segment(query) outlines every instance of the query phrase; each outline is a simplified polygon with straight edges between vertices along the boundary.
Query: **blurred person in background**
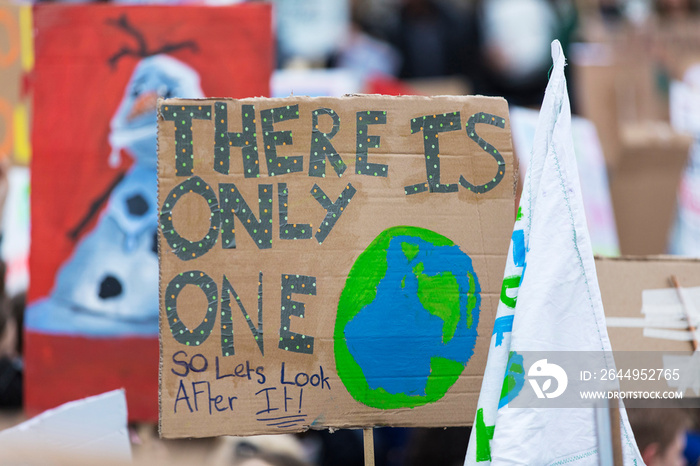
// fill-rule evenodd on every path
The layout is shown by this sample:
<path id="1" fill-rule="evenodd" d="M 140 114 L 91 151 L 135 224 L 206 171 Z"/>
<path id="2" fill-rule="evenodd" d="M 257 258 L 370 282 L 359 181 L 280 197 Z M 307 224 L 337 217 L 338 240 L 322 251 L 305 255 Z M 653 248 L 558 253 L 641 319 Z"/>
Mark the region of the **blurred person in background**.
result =
<path id="1" fill-rule="evenodd" d="M 435 95 L 463 95 L 472 93 L 469 79 L 471 71 L 478 67 L 471 14 L 471 3 L 460 0 L 352 0 L 353 19 L 367 34 L 391 46 L 398 58 L 398 66 L 395 73 L 390 73 L 402 81 L 388 79 L 384 82 L 371 82 L 365 92 L 398 95 L 416 94 Z M 384 60 L 385 63 L 396 64 L 395 60 Z"/>
<path id="2" fill-rule="evenodd" d="M 476 0 L 472 17 L 474 22 L 472 39 L 478 49 L 476 61 L 469 66 L 475 94 L 502 96 L 506 98 L 510 104 L 537 108 L 541 103 L 548 80 L 548 71 L 551 65 L 550 50 L 551 42 L 555 39 L 559 39 L 564 49 L 565 55 L 576 27 L 577 17 L 573 3 L 568 0 Z"/>
<path id="3" fill-rule="evenodd" d="M 0 262 L 0 409 L 20 409 L 22 404 L 23 385 L 22 381 L 23 367 L 21 354 L 22 342 L 22 331 L 24 307 L 24 295 L 20 294 L 11 299 L 7 297 L 4 289 L 5 277 L 5 265 Z"/>
<path id="4" fill-rule="evenodd" d="M 22 333 L 24 313 L 25 294 L 19 294 L 11 299 L 8 295 L 5 287 L 6 281 L 6 264 L 0 260 L 0 409 L 6 408 L 15 409 L 21 408 L 23 388 L 22 377 L 23 372 L 22 349 Z M 6 201 L 9 191 L 9 180 L 8 176 L 11 163 L 6 155 L 0 162 L 0 218 L 3 218 Z M 0 242 L 3 236 L 0 232 Z"/>
<path id="5" fill-rule="evenodd" d="M 689 415 L 684 410 L 677 408 L 628 408 L 627 412 L 633 433 L 644 462 L 648 466 L 683 466 L 687 464 L 684 454 L 684 450 L 686 446 L 686 435 L 690 425 Z"/>
<path id="6" fill-rule="evenodd" d="M 367 33 L 358 21 L 352 21 L 348 28 L 348 34 L 342 45 L 329 59 L 328 67 L 348 70 L 356 74 L 358 78 L 366 80 L 378 75 L 394 77 L 398 75 L 401 62 L 401 57 L 398 51 L 388 43 L 378 39 Z"/>
<path id="7" fill-rule="evenodd" d="M 223 436 L 216 439 L 216 444 L 211 448 L 212 454 L 209 458 L 207 464 L 214 466 L 309 466 L 309 453 L 296 435 L 290 434 L 281 434 L 279 435 L 258 435 L 246 437 Z"/>
<path id="8" fill-rule="evenodd" d="M 686 18 L 689 14 L 698 13 L 698 3 L 693 0 L 654 0 L 654 8 L 659 17 L 667 19 Z"/>
<path id="9" fill-rule="evenodd" d="M 610 22 L 615 22 L 620 21 L 623 17 L 623 10 L 622 6 L 618 0 L 599 0 L 598 5 L 598 10 L 603 19 Z"/>
<path id="10" fill-rule="evenodd" d="M 276 453 L 259 453 L 234 464 L 237 466 L 310 466 L 309 464 L 298 459 L 291 455 Z"/>
<path id="11" fill-rule="evenodd" d="M 415 78 L 438 77 L 463 74 L 468 56 L 468 41 L 466 17 L 463 12 L 447 2 L 436 0 L 402 0 L 396 13 L 396 21 L 385 23 L 384 33 L 389 42 L 398 50 L 402 58 L 402 65 L 398 77 L 406 79 Z"/>
<path id="12" fill-rule="evenodd" d="M 412 428 L 407 446 L 405 466 L 420 466 L 428 464 L 438 464 L 444 466 L 460 466 L 464 464 L 467 448 L 465 440 L 469 438 L 471 427 L 451 427 L 449 428 Z"/>

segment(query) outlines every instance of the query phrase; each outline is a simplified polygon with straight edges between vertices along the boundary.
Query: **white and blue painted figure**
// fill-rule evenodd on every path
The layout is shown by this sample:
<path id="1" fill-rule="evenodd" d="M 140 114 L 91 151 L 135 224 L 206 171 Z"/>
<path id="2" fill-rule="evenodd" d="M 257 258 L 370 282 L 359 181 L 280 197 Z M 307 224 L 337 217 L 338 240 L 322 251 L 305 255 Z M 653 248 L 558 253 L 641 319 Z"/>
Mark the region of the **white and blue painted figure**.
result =
<path id="1" fill-rule="evenodd" d="M 95 228 L 78 243 L 72 255 L 60 268 L 51 294 L 28 308 L 26 319 L 28 329 L 46 333 L 109 337 L 125 335 L 154 336 L 158 333 L 157 187 L 157 131 L 156 102 L 158 97 L 203 97 L 198 73 L 189 66 L 167 55 L 159 54 L 143 58 L 136 67 L 126 88 L 125 94 L 111 121 L 109 140 L 112 150 L 109 161 L 112 166 L 118 165 L 122 148 L 134 159 L 134 164 L 113 190 Z"/>

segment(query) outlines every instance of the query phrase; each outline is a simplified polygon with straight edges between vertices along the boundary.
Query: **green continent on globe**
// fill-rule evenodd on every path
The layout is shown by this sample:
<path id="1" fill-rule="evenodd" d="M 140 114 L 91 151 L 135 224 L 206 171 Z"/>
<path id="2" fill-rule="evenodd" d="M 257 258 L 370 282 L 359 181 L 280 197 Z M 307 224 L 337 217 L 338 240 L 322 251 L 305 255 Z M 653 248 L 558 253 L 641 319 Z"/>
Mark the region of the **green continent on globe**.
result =
<path id="1" fill-rule="evenodd" d="M 334 345 L 337 371 L 342 382 L 356 400 L 372 407 L 387 409 L 419 406 L 439 400 L 457 380 L 472 356 L 477 335 L 480 299 L 480 288 L 470 258 L 449 239 L 435 232 L 417 227 L 401 226 L 386 229 L 361 253 L 349 273 L 339 301 L 334 334 Z"/>
<path id="2" fill-rule="evenodd" d="M 413 270 L 418 282 L 418 290 L 417 295 L 421 303 L 428 312 L 439 317 L 444 321 L 443 332 L 443 341 L 446 342 L 452 338 L 457 327 L 460 315 L 459 312 L 454 312 L 455 309 L 459 309 L 459 293 L 458 284 L 454 275 L 450 272 L 444 272 L 431 277 L 422 273 L 424 268 L 423 263 L 419 263 Z"/>

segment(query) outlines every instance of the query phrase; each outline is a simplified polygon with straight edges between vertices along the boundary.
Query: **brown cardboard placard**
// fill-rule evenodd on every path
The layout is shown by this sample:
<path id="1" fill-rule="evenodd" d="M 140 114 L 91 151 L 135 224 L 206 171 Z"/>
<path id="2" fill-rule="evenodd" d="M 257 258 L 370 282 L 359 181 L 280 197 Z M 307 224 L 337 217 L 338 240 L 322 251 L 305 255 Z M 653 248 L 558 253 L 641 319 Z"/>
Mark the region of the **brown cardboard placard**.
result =
<path id="1" fill-rule="evenodd" d="M 626 125 L 621 134 L 622 145 L 617 167 L 610 171 L 610 190 L 620 243 L 620 250 L 623 255 L 648 255 L 663 254 L 667 252 L 675 214 L 678 191 L 682 175 L 687 163 L 691 138 L 675 132 L 667 123 L 657 122 L 647 122 L 647 124 Z M 654 222 L 645 222 L 643 218 L 653 218 Z"/>
<path id="2" fill-rule="evenodd" d="M 159 102 L 160 307 L 161 335 L 160 428 L 164 437 L 193 437 L 293 432 L 309 428 L 389 426 L 454 426 L 472 423 L 485 365 L 513 221 L 514 173 L 507 103 L 501 98 L 349 96 L 342 98 L 167 100 Z"/>
<path id="3" fill-rule="evenodd" d="M 669 293 L 676 294 L 670 280 L 671 275 L 675 275 L 683 288 L 700 287 L 700 259 L 672 256 L 628 256 L 614 258 L 596 257 L 596 269 L 606 318 L 642 318 L 643 295 L 645 291 L 667 289 Z M 609 327 L 608 331 L 613 351 L 654 351 L 679 352 L 692 350 L 691 341 L 676 341 L 645 336 L 643 327 Z"/>

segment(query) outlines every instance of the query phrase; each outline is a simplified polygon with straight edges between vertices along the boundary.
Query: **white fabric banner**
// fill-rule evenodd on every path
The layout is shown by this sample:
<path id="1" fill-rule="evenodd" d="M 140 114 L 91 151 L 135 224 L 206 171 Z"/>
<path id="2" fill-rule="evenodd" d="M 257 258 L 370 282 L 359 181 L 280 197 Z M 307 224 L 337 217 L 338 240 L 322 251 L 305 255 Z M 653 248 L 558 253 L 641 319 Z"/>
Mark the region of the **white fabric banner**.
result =
<path id="1" fill-rule="evenodd" d="M 565 59 L 559 41 L 552 42 L 553 68 L 540 113 L 518 213 L 512 237 L 495 324 L 476 416 L 464 465 L 504 464 L 515 465 L 598 465 L 600 461 L 595 429 L 595 408 L 516 408 L 508 406 L 521 391 L 534 389 L 526 382 L 522 351 L 611 351 L 584 212 L 572 139 L 570 106 L 564 73 Z M 625 465 L 643 465 L 625 411 L 621 409 L 622 448 Z M 605 363 L 610 370 L 615 367 L 611 355 Z"/>

